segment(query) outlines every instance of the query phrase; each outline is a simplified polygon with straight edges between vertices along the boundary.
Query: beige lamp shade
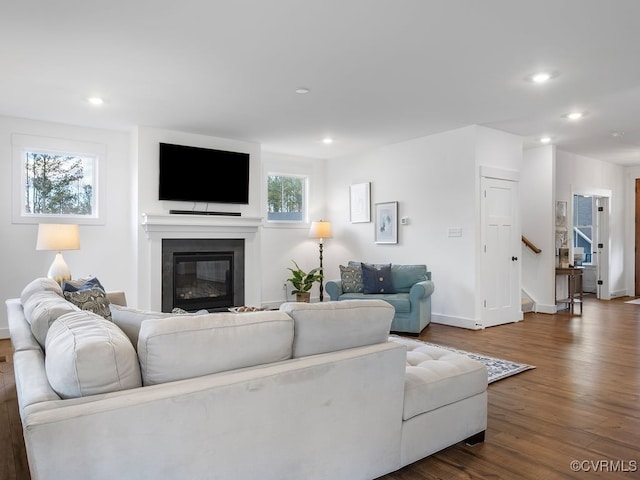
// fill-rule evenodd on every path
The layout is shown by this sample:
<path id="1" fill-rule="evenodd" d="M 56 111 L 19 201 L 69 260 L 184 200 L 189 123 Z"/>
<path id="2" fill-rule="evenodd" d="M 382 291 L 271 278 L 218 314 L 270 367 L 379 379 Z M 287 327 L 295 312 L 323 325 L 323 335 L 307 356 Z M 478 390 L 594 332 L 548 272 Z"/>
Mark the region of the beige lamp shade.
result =
<path id="1" fill-rule="evenodd" d="M 80 249 L 79 229 L 78 225 L 66 224 L 39 224 L 36 248 L 36 250 L 51 250 L 57 252 L 55 258 L 48 271 L 48 276 L 60 284 L 65 280 L 70 280 L 72 277 L 69 269 L 60 251 L 67 250 L 76 250 Z"/>
<path id="2" fill-rule="evenodd" d="M 50 250 L 55 251 L 72 250 L 76 250 L 80 249 L 79 226 L 71 224 L 39 224 L 38 231 L 36 250 Z"/>
<path id="3" fill-rule="evenodd" d="M 323 239 L 332 238 L 332 230 L 331 223 L 327 221 L 319 220 L 321 221 L 316 221 L 312 222 L 309 233 L 310 238 L 314 238 Z"/>

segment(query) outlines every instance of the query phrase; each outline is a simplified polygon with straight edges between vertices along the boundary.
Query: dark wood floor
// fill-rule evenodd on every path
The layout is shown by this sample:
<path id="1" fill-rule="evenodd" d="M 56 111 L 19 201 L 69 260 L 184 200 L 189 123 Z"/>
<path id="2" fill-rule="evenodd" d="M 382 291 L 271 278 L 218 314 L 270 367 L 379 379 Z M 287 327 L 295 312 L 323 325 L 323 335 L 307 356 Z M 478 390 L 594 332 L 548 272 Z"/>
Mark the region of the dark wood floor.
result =
<path id="1" fill-rule="evenodd" d="M 535 369 L 489 385 L 489 415 L 486 442 L 474 447 L 459 444 L 386 476 L 380 480 L 532 479 L 599 478 L 640 479 L 640 305 L 626 304 L 623 299 L 603 302 L 587 298 L 583 316 L 526 314 L 523 322 L 495 327 L 480 331 L 472 331 L 434 324 L 428 327 L 419 338 L 423 340 L 535 365 Z M 0 342 L 0 356 L 5 355 L 8 362 L 0 364 L 0 480 L 29 479 L 17 408 L 9 340 Z M 577 462 L 579 472 L 572 471 L 572 462 Z"/>

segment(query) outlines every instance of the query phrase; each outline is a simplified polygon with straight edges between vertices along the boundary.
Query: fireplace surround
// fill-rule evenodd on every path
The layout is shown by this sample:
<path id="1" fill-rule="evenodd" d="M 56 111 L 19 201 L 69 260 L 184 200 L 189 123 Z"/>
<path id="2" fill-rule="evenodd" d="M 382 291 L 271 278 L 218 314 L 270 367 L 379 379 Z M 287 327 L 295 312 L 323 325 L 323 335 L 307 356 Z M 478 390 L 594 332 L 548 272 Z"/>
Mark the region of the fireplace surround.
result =
<path id="1" fill-rule="evenodd" d="M 158 311 L 162 310 L 162 240 L 167 239 L 244 239 L 244 264 L 244 305 L 261 305 L 260 237 L 261 218 L 245 216 L 236 217 L 220 216 L 154 214 L 144 213 L 141 217 L 141 225 L 147 241 L 142 241 L 139 253 L 140 265 L 138 284 L 138 301 L 140 308 Z"/>
<path id="2" fill-rule="evenodd" d="M 205 309 L 211 312 L 225 310 L 232 306 L 244 305 L 244 292 L 245 248 L 243 239 L 180 239 L 162 239 L 162 312 L 171 312 L 175 307 L 190 311 Z"/>

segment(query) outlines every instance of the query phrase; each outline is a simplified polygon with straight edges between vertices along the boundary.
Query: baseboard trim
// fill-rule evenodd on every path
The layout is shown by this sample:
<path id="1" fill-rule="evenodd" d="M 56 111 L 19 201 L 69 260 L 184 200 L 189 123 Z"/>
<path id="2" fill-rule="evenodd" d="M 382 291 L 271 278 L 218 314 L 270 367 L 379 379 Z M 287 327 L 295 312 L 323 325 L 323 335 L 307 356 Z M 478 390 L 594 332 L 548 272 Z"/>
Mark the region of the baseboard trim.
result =
<path id="1" fill-rule="evenodd" d="M 536 303 L 534 311 L 537 313 L 552 314 L 558 313 L 557 312 L 557 306 L 555 305 L 550 305 L 540 304 Z"/>
<path id="2" fill-rule="evenodd" d="M 475 320 L 466 318 L 449 316 L 448 315 L 436 314 L 432 313 L 431 322 L 441 324 L 463 328 L 471 329 L 476 330 L 482 329 L 482 326 L 477 324 Z"/>

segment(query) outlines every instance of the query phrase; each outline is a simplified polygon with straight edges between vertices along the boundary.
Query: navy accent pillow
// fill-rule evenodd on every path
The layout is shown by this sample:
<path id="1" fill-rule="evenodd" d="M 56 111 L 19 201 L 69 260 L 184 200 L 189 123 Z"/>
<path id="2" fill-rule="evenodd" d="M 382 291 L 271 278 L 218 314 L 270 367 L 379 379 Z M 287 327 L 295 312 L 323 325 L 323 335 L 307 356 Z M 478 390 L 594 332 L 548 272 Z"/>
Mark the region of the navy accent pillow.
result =
<path id="1" fill-rule="evenodd" d="M 100 289 L 104 292 L 106 291 L 100 282 L 96 277 L 91 278 L 66 281 L 63 281 L 62 288 L 63 292 L 73 292 L 92 289 L 92 288 L 96 287 Z"/>
<path id="2" fill-rule="evenodd" d="M 391 277 L 391 264 L 375 265 L 371 264 L 361 263 L 363 286 L 363 293 L 368 294 L 388 294 L 395 293 Z"/>

